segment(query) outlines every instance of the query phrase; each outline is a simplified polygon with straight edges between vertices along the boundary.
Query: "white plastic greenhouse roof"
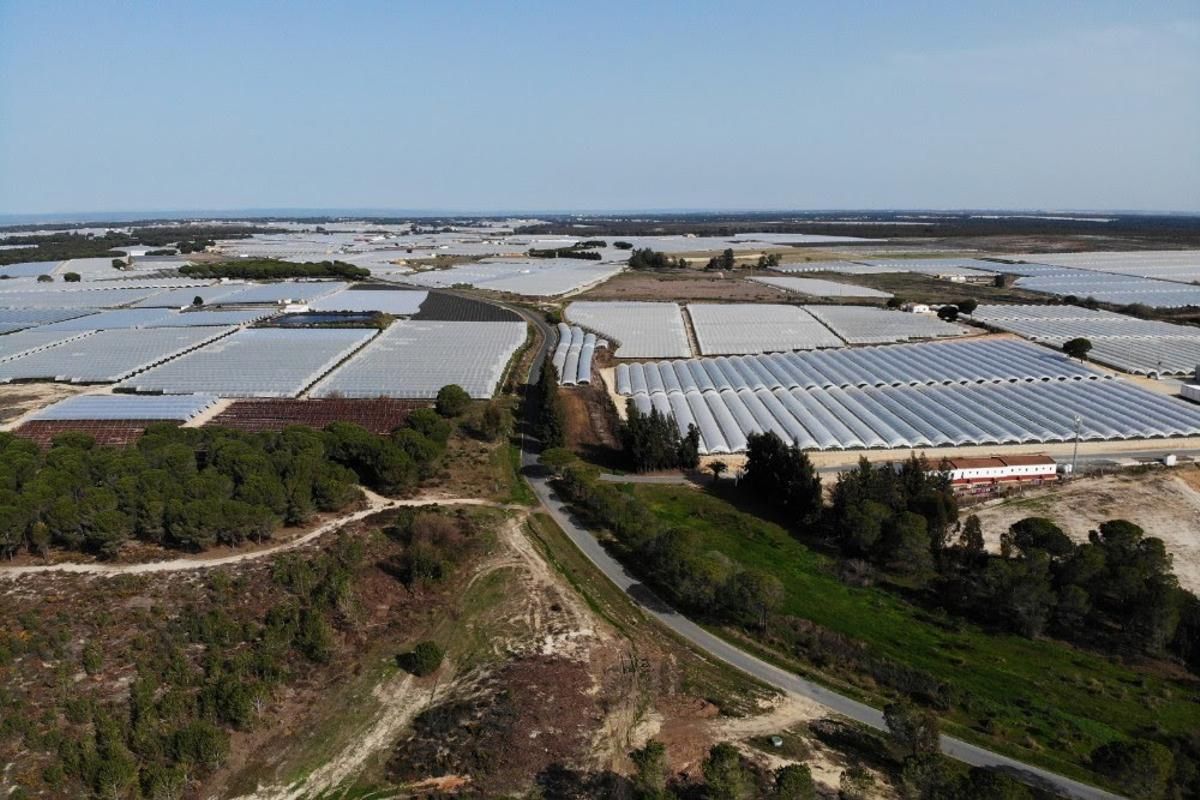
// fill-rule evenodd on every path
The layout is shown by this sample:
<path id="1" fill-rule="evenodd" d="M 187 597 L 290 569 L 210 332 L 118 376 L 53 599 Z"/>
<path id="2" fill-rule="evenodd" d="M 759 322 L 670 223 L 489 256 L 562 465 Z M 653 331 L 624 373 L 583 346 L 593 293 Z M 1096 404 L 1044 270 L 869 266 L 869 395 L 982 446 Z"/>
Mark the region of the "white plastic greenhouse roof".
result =
<path id="1" fill-rule="evenodd" d="M 428 296 L 428 292 L 393 289 L 346 289 L 318 299 L 309 305 L 311 309 L 325 311 L 380 312 L 393 315 L 406 316 L 416 314 Z"/>
<path id="2" fill-rule="evenodd" d="M 21 331 L 0 336 L 0 362 L 7 360 L 78 337 L 83 334 L 77 332 L 47 331 L 34 329 Z"/>
<path id="3" fill-rule="evenodd" d="M 965 328 L 928 315 L 864 306 L 810 305 L 805 307 L 811 314 L 824 323 L 849 344 L 874 344 L 903 341 L 911 339 L 958 336 L 968 332 Z"/>
<path id="4" fill-rule="evenodd" d="M 143 392 L 187 393 L 210 393 L 227 397 L 292 397 L 298 394 L 372 338 L 374 330 L 350 329 L 296 329 L 260 328 L 239 330 L 234 334 L 139 375 L 123 383 L 121 387 Z M 201 327 L 196 331 L 214 330 Z"/>
<path id="5" fill-rule="evenodd" d="M 606 280 L 624 269 L 622 263 L 564 258 L 550 259 L 528 258 L 520 259 L 485 261 L 404 276 L 406 282 L 434 287 L 449 287 L 459 284 L 468 284 L 480 288 L 531 296 L 556 296 L 579 290 Z"/>
<path id="6" fill-rule="evenodd" d="M 788 291 L 816 297 L 843 297 L 888 298 L 893 297 L 892 293 L 846 283 L 812 278 L 774 277 L 754 277 L 752 280 Z"/>
<path id="7" fill-rule="evenodd" d="M 215 305 L 270 304 L 288 301 L 310 302 L 345 288 L 347 284 L 342 282 L 324 281 L 285 281 L 251 285 L 219 298 L 215 301 Z"/>
<path id="8" fill-rule="evenodd" d="M 1051 350 L 1014 339 L 989 339 L 769 354 L 623 364 L 616 366 L 616 392 L 627 395 L 644 394 L 674 386 L 687 389 L 802 388 L 925 385 L 961 383 L 1084 380 L 1089 381 L 1107 379 L 1105 375 Z"/>
<path id="9" fill-rule="evenodd" d="M 19 380 L 46 380 L 80 383 L 114 382 L 190 350 L 230 332 L 233 328 L 211 328 L 205 327 L 164 330 L 128 329 L 103 330 L 74 337 L 60 344 L 0 363 L 0 382 Z"/>
<path id="10" fill-rule="evenodd" d="M 968 257 L 946 257 L 944 258 L 933 258 L 865 260 L 861 263 L 874 267 L 880 267 L 892 272 L 905 272 L 930 275 L 972 277 L 984 277 L 1001 272 L 1000 266 L 994 262 Z"/>
<path id="11" fill-rule="evenodd" d="M 194 417 L 217 402 L 217 396 L 202 394 L 167 395 L 87 394 L 64 399 L 33 414 L 29 419 L 46 421 L 65 420 L 174 420 L 185 421 Z"/>
<path id="12" fill-rule="evenodd" d="M 1018 255 L 1004 257 L 1041 264 L 1181 282 L 1190 283 L 1200 280 L 1200 250 L 1163 250 L 1158 251 L 1088 252 Z"/>
<path id="13" fill-rule="evenodd" d="M 126 305 L 146 298 L 155 293 L 154 289 L 108 288 L 67 288 L 52 289 L 26 288 L 10 291 L 0 282 L 0 308 L 51 308 L 55 309 L 106 308 Z"/>
<path id="14" fill-rule="evenodd" d="M 590 329 L 620 343 L 614 355 L 621 358 L 658 358 L 687 357 L 692 355 L 679 304 L 673 303 L 610 301 L 576 301 L 566 308 L 565 315 L 570 321 Z"/>
<path id="15" fill-rule="evenodd" d="M 972 320 L 1056 347 L 1073 338 L 1086 337 L 1094 346 L 1088 355 L 1090 359 L 1133 374 L 1152 375 L 1191 375 L 1200 363 L 1200 328 L 1132 317 L 1105 311 L 1065 305 L 982 305 L 972 313 Z"/>
<path id="16" fill-rule="evenodd" d="M 841 346 L 843 342 L 824 325 L 799 306 L 763 304 L 690 304 L 687 308 L 701 353 L 707 355 L 747 354 L 777 351 L 802 350 Z"/>
<path id="17" fill-rule="evenodd" d="M 507 322 L 425 321 L 402 320 L 394 323 L 352 359 L 335 370 L 313 388 L 310 394 L 315 397 L 370 398 L 374 397 L 433 398 L 444 385 L 458 384 L 473 398 L 491 398 L 510 358 L 526 339 L 526 325 L 523 321 Z"/>
<path id="18" fill-rule="evenodd" d="M 0 325 L 10 330 L 18 330 L 80 317 L 92 313 L 91 309 L 60 309 L 40 308 L 10 309 L 0 308 Z"/>
<path id="19" fill-rule="evenodd" d="M 668 392 L 635 395 L 632 400 L 644 413 L 654 409 L 673 417 L 681 432 L 694 423 L 701 433 L 701 451 L 708 454 L 744 451 L 749 434 L 769 431 L 808 450 L 917 447 L 1064 442 L 1074 438 L 1076 415 L 1080 420 L 1083 440 L 1144 439 L 1200 435 L 1200 409 L 1166 396 L 1144 390 L 1118 379 L 1082 382 L 1070 381 L 803 389 L 766 388 Z"/>
<path id="20" fill-rule="evenodd" d="M 119 329 L 149 327 L 176 312 L 167 309 L 145 308 L 128 308 L 102 311 L 98 313 L 45 325 L 40 329 L 55 331 L 73 331 Z"/>
<path id="21" fill-rule="evenodd" d="M 192 306 L 194 299 L 198 296 L 207 304 L 215 302 L 234 293 L 247 288 L 245 284 L 218 284 L 220 285 L 189 287 L 173 289 L 160 292 L 135 304 L 135 307 L 151 307 L 174 308 L 178 309 Z"/>
<path id="22" fill-rule="evenodd" d="M 599 345 L 596 335 L 585 331 L 578 326 L 570 326 L 559 322 L 558 327 L 558 342 L 551 361 L 562 385 L 590 384 L 592 379 L 592 362 L 595 349 Z"/>
<path id="23" fill-rule="evenodd" d="M 63 262 L 59 261 L 42 261 L 38 262 L 24 262 L 0 266 L 0 276 L 13 277 L 35 277 L 45 274 L 53 275 Z"/>

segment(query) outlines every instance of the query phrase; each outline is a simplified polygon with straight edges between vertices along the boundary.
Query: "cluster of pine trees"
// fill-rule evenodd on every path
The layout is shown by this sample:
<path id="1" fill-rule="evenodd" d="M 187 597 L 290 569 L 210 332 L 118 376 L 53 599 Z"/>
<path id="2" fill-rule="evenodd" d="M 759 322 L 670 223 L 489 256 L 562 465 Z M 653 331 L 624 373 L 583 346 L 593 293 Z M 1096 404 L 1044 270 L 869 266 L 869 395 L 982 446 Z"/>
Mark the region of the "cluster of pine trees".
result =
<path id="1" fill-rule="evenodd" d="M 634 248 L 628 260 L 628 264 L 631 269 L 640 270 L 681 269 L 689 266 L 685 258 L 673 259 L 662 253 L 651 248 Z"/>
<path id="2" fill-rule="evenodd" d="M 433 411 L 421 408 L 390 436 L 377 436 L 354 424 L 337 422 L 320 431 L 297 426 L 276 432 L 248 433 L 211 427 L 181 428 L 164 424 L 150 426 L 135 447 L 98 447 L 89 436 L 65 433 L 44 452 L 31 441 L 0 433 L 0 554 L 9 557 L 21 549 L 43 555 L 53 546 L 111 557 L 129 538 L 189 550 L 269 538 L 281 524 L 302 524 L 316 511 L 338 511 L 358 499 L 358 482 L 389 494 L 406 492 L 432 471 L 445 446 L 451 427 Z"/>
<path id="3" fill-rule="evenodd" d="M 681 436 L 673 417 L 663 415 L 656 409 L 652 408 L 649 414 L 642 413 L 631 399 L 628 404 L 627 417 L 620 430 L 624 451 L 633 469 L 640 472 L 679 468 L 695 469 L 699 462 L 699 432 L 694 424 L 690 425 L 686 434 Z"/>

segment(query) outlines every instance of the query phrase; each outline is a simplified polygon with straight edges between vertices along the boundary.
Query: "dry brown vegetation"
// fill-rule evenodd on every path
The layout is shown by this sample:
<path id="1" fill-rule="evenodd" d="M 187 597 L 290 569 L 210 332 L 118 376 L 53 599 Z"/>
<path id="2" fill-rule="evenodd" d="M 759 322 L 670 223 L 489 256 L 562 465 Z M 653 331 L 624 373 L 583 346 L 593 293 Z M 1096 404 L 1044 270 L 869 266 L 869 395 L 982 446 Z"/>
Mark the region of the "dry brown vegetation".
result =
<path id="1" fill-rule="evenodd" d="M 969 511 L 980 517 L 988 549 L 998 552 L 1000 536 L 1014 523 L 1026 517 L 1036 516 L 1049 518 L 1075 541 L 1086 541 L 1090 531 L 1108 519 L 1125 519 L 1141 527 L 1147 535 L 1162 539 L 1173 558 L 1173 569 L 1182 587 L 1194 592 L 1200 591 L 1200 468 L 1187 466 L 1169 470 L 1079 478 L 1069 482 L 1027 490 L 1015 496 L 988 502 Z"/>

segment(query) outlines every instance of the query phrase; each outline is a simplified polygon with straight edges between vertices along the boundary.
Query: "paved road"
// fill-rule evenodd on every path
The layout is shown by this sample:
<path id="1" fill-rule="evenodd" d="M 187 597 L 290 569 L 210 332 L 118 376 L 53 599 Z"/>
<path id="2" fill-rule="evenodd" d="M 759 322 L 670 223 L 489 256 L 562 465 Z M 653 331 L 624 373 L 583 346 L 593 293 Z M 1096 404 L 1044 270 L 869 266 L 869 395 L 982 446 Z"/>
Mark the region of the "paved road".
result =
<path id="1" fill-rule="evenodd" d="M 540 465 L 535 442 L 527 437 L 523 439 L 521 459 L 524 473 L 540 503 L 572 541 L 596 567 L 649 615 L 700 650 L 773 687 L 809 698 L 844 716 L 877 729 L 884 728 L 883 716 L 880 711 L 759 659 L 707 631 L 663 602 L 604 550 L 595 537 L 575 519 L 563 502 L 554 494 L 545 471 Z M 966 764 L 998 769 L 1028 784 L 1078 800 L 1120 800 L 1120 796 L 1038 767 L 1032 766 L 944 734 L 940 739 L 943 753 Z M 519 308 L 513 308 L 543 332 L 543 343 L 531 369 L 531 380 L 535 380 L 543 358 L 555 334 L 544 321 Z"/>

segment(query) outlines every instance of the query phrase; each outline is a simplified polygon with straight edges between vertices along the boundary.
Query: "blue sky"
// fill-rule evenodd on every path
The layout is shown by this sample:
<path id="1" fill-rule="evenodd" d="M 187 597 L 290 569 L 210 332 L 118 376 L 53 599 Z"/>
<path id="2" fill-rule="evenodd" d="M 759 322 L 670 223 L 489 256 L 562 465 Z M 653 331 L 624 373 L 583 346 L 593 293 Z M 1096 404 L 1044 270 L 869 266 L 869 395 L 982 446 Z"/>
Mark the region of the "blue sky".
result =
<path id="1" fill-rule="evenodd" d="M 0 0 L 0 213 L 236 208 L 335 207 L 470 210 L 593 210 L 683 208 L 1052 208 L 1200 210 L 1200 2 L 850 2 L 668 3 L 78 2 Z"/>

